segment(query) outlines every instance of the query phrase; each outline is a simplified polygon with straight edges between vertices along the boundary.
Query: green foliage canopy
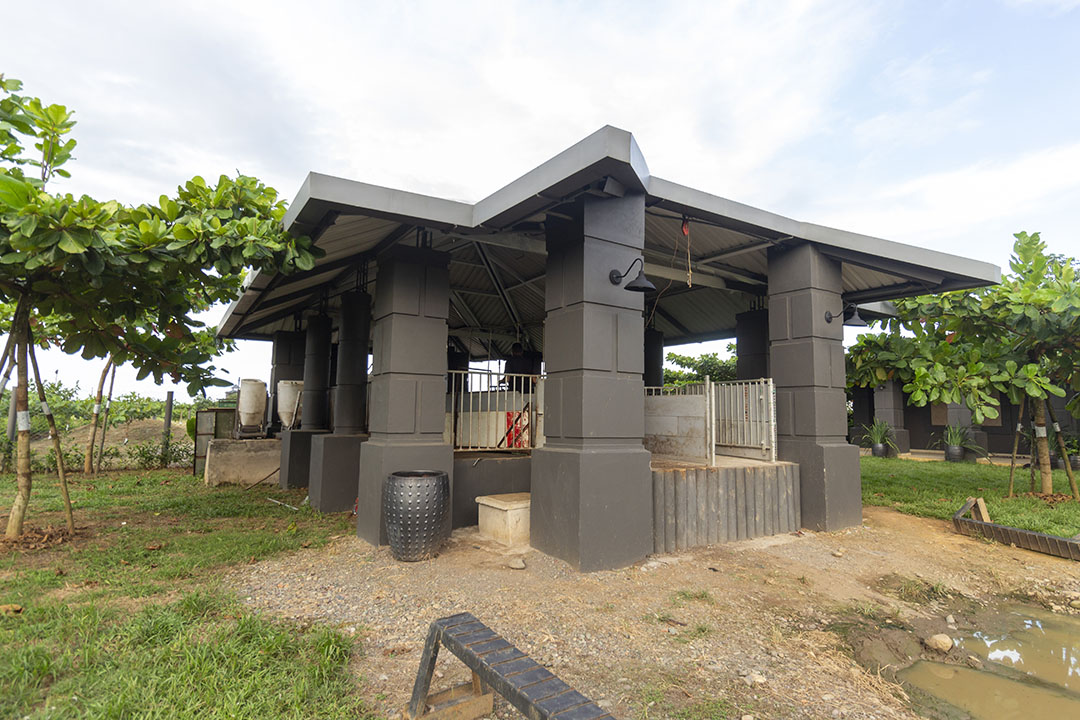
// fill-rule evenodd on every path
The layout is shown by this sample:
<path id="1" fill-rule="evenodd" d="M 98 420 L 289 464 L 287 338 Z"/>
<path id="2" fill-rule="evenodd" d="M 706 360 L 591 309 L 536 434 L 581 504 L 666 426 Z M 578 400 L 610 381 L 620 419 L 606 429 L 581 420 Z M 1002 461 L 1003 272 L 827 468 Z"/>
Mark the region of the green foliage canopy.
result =
<path id="1" fill-rule="evenodd" d="M 19 95 L 20 82 L 0 75 L 0 302 L 28 301 L 38 322 L 48 322 L 50 336 L 58 338 L 64 350 L 87 358 L 111 356 L 119 364 L 130 362 L 139 370 L 139 379 L 152 375 L 159 383 L 166 372 L 187 385 L 192 394 L 206 386 L 228 384 L 215 378 L 210 361 L 221 349 L 212 332 L 190 315 L 235 298 L 249 268 L 288 272 L 311 269 L 319 252 L 308 237 L 289 237 L 280 224 L 286 208 L 274 190 L 251 176 L 221 176 L 214 185 L 197 176 L 178 188 L 175 197 L 161 195 L 156 202 L 130 207 L 117 202 L 45 192 L 46 183 L 55 175 L 69 176 L 63 165 L 72 158 L 76 140 L 67 137 L 75 123 L 68 109 Z M 27 153 L 29 143 L 38 153 Z"/>
<path id="2" fill-rule="evenodd" d="M 727 381 L 736 379 L 736 360 L 734 356 L 724 359 L 720 358 L 718 353 L 706 353 L 699 356 L 686 356 L 673 353 L 669 353 L 665 356 L 667 361 L 682 369 L 664 368 L 664 385 L 678 385 L 703 382 L 707 377 L 714 381 Z M 728 352 L 735 353 L 734 343 L 728 343 Z"/>
<path id="3" fill-rule="evenodd" d="M 1067 395 L 1067 389 L 1080 392 L 1080 294 L 1076 260 L 1049 253 L 1039 234 L 1017 233 L 1009 273 L 998 286 L 897 300 L 898 316 L 885 322 L 886 334 L 863 335 L 848 353 L 848 380 L 852 386 L 871 386 L 890 379 L 901 382 L 913 405 L 922 406 L 929 402 L 964 403 L 972 410 L 976 424 L 999 415 L 997 393 L 1016 405 L 1024 395 L 1036 399 Z M 1071 400 L 1068 407 L 1073 416 L 1080 417 L 1080 394 Z M 910 336 L 901 335 L 901 330 L 909 330 Z"/>

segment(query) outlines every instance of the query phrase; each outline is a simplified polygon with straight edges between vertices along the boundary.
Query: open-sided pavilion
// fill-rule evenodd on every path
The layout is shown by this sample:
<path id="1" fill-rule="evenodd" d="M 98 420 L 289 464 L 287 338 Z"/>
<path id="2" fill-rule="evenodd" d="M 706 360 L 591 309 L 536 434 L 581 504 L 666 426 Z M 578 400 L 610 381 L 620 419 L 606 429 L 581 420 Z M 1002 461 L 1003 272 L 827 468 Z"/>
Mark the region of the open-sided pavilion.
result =
<path id="1" fill-rule="evenodd" d="M 775 387 L 775 444 L 779 459 L 798 464 L 798 500 L 802 526 L 833 531 L 862 521 L 858 449 L 848 444 L 842 323 L 857 307 L 905 296 L 976 287 L 1000 281 L 1000 270 L 987 263 L 790 219 L 655 177 L 630 132 L 606 126 L 481 201 L 469 204 L 310 173 L 284 219 L 289 232 L 311 235 L 326 253 L 311 271 L 292 274 L 255 273 L 219 325 L 220 336 L 274 341 L 271 393 L 281 379 L 304 379 L 301 428 L 282 432 L 282 483 L 311 486 L 312 502 L 326 508 L 357 498 L 359 535 L 373 543 L 385 543 L 380 507 L 382 479 L 394 470 L 436 469 L 454 473 L 454 442 L 448 439 L 448 371 L 465 369 L 470 361 L 509 357 L 515 341 L 544 362 L 543 447 L 533 447 L 527 467 L 533 546 L 585 570 L 625 566 L 652 552 L 654 500 L 649 451 L 645 449 L 644 386 L 662 384 L 663 346 L 736 337 L 739 378 L 771 377 Z M 625 287 L 638 270 L 621 277 L 639 259 L 656 290 L 630 293 Z"/>

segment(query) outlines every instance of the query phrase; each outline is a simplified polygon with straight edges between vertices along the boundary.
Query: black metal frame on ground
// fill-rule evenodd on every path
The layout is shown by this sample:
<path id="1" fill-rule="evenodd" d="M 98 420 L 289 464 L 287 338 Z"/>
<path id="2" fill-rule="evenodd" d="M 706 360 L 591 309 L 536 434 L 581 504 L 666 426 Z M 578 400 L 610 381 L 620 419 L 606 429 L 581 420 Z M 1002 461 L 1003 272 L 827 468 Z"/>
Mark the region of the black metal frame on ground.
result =
<path id="1" fill-rule="evenodd" d="M 462 613 L 433 621 L 423 651 L 411 699 L 405 715 L 414 720 L 423 716 L 430 699 L 428 694 L 440 644 L 445 647 L 474 672 L 473 691 L 478 698 L 489 689 L 496 691 L 530 720 L 599 720 L 613 717 L 609 713 L 559 679 L 478 620 L 470 613 Z"/>
<path id="2" fill-rule="evenodd" d="M 963 517 L 972 510 L 976 503 L 975 499 L 969 499 L 953 516 L 954 528 L 961 534 L 976 537 L 984 537 L 1006 544 L 1067 559 L 1080 561 L 1080 538 L 1067 538 L 1005 526 L 994 523 Z"/>

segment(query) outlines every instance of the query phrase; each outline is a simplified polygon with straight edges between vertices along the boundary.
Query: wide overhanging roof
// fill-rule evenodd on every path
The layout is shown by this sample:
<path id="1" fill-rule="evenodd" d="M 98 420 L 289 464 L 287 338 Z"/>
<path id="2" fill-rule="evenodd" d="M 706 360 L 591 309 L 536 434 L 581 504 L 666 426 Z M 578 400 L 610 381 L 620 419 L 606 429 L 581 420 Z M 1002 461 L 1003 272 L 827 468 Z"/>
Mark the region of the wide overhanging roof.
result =
<path id="1" fill-rule="evenodd" d="M 1000 282 L 1000 268 L 988 263 L 795 220 L 652 176 L 631 133 L 607 126 L 476 204 L 469 204 L 313 173 L 309 174 L 283 221 L 290 233 L 311 235 L 326 253 L 310 271 L 291 274 L 253 273 L 239 298 L 229 308 L 217 331 L 222 337 L 267 338 L 275 331 L 302 328 L 305 315 L 334 305 L 341 294 L 366 282 L 370 292 L 375 283 L 375 256 L 390 245 L 423 241 L 450 253 L 451 305 L 449 323 L 454 343 L 474 357 L 502 357 L 517 338 L 536 350 L 543 347 L 545 245 L 543 225 L 548 213 L 558 213 L 583 195 L 615 196 L 630 193 L 646 194 L 644 269 L 658 289 L 645 298 L 645 319 L 664 333 L 666 345 L 734 336 L 736 314 L 767 305 L 767 251 L 772 246 L 810 242 L 842 263 L 843 297 L 847 303 L 870 303 L 914 295 L 977 287 Z M 689 246 L 681 227 L 689 221 Z"/>

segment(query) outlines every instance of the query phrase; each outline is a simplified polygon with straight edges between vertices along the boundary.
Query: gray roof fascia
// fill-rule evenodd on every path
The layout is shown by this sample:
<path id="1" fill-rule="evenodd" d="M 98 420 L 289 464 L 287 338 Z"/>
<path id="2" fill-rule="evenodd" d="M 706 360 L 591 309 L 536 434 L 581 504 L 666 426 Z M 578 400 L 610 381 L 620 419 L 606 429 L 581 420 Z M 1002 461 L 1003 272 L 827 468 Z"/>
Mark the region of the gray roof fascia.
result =
<path id="1" fill-rule="evenodd" d="M 474 209 L 473 226 L 505 227 L 544 208 L 599 179 L 610 176 L 634 191 L 644 192 L 648 185 L 649 171 L 643 155 L 631 133 L 612 126 L 605 126 L 477 203 Z"/>
<path id="2" fill-rule="evenodd" d="M 297 235 L 317 226 L 328 211 L 334 210 L 344 214 L 359 214 L 413 224 L 417 223 L 440 228 L 471 227 L 474 207 L 470 204 L 346 179 L 312 172 L 308 176 L 283 219 L 285 229 Z"/>
<path id="3" fill-rule="evenodd" d="M 661 201 L 684 207 L 691 215 L 695 209 L 720 221 L 733 220 L 738 224 L 761 229 L 764 236 L 792 237 L 885 260 L 890 260 L 950 275 L 959 276 L 975 281 L 972 286 L 995 284 L 1001 281 L 1001 269 L 992 264 L 946 253 L 795 220 L 652 176 L 649 183 L 648 194 Z"/>
<path id="4" fill-rule="evenodd" d="M 308 232 L 317 227 L 327 212 L 333 210 L 346 214 L 360 214 L 444 229 L 457 228 L 468 229 L 490 226 L 502 227 L 511 215 L 516 221 L 606 176 L 613 177 L 625 186 L 642 193 L 648 185 L 649 172 L 642 153 L 631 133 L 611 126 L 605 126 L 474 205 L 312 172 L 306 178 L 283 220 L 286 229 L 294 233 Z"/>

